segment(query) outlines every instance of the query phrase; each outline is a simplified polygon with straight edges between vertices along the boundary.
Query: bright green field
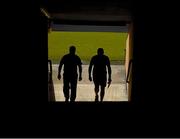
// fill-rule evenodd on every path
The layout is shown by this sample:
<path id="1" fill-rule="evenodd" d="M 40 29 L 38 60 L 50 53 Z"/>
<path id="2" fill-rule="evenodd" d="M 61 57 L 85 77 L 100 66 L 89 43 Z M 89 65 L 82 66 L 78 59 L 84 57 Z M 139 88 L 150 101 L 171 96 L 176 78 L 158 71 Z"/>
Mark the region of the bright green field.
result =
<path id="1" fill-rule="evenodd" d="M 48 34 L 48 58 L 52 60 L 53 63 L 59 63 L 59 61 L 62 57 L 63 55 L 68 53 L 69 51 L 69 46 L 73 45 L 76 46 L 76 53 L 82 60 L 83 61 L 89 61 L 92 56 L 97 54 L 97 49 L 100 47 L 104 49 L 104 54 L 108 56 L 110 56 L 109 57 L 111 61 L 115 61 L 124 60 L 124 51 L 126 43 L 127 33 L 123 33 L 103 32 L 55 32 L 53 31 Z"/>

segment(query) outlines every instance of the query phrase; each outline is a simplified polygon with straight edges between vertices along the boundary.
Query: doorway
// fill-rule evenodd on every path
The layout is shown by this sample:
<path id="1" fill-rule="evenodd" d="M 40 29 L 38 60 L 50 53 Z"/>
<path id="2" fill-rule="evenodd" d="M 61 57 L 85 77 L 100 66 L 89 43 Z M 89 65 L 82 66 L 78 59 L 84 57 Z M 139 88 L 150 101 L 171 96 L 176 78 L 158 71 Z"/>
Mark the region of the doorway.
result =
<path id="1" fill-rule="evenodd" d="M 57 72 L 59 61 L 63 55 L 68 53 L 69 47 L 71 45 L 75 45 L 77 49 L 77 55 L 79 55 L 82 61 L 83 65 L 83 80 L 80 82 L 78 82 L 77 89 L 77 96 L 76 101 L 94 101 L 94 96 L 95 96 L 93 83 L 88 80 L 88 66 L 90 58 L 97 53 L 97 48 L 100 47 L 104 48 L 105 55 L 109 56 L 111 62 L 112 74 L 112 83 L 110 87 L 105 89 L 105 94 L 104 101 L 111 101 L 115 102 L 126 101 L 130 100 L 131 76 L 130 71 L 131 69 L 129 63 L 132 58 L 132 37 L 129 32 L 133 30 L 130 25 L 124 26 L 98 26 L 78 25 L 80 26 L 74 25 L 60 25 L 54 24 L 51 31 L 48 35 L 48 57 L 52 62 L 52 77 L 54 85 L 55 95 L 56 101 L 64 101 L 63 90 L 63 83 L 61 78 L 60 82 L 57 78 Z"/>

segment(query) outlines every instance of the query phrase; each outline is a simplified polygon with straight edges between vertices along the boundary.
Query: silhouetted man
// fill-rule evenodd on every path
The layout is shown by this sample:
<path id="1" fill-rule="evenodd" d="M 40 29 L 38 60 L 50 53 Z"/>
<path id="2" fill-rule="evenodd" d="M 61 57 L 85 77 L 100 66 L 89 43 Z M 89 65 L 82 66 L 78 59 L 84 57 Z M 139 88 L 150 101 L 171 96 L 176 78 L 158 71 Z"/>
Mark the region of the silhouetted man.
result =
<path id="1" fill-rule="evenodd" d="M 78 66 L 79 72 L 79 81 L 83 80 L 82 79 L 82 66 L 81 59 L 75 54 L 76 48 L 73 46 L 71 46 L 69 50 L 69 54 L 64 55 L 61 60 L 59 65 L 58 72 L 58 78 L 60 81 L 61 77 L 61 71 L 63 64 L 64 66 L 63 83 L 64 83 L 63 88 L 63 90 L 66 103 L 67 102 L 69 101 L 69 97 L 71 102 L 74 102 L 76 98 L 77 81 L 78 76 L 77 69 Z M 71 88 L 71 96 L 69 91 Z"/>
<path id="2" fill-rule="evenodd" d="M 89 68 L 88 72 L 89 70 L 89 80 L 92 81 L 92 80 L 91 72 L 92 68 L 93 65 L 93 80 L 95 87 L 95 101 L 99 101 L 98 93 L 99 91 L 99 87 L 101 87 L 100 97 L 100 101 L 103 101 L 107 79 L 107 73 L 106 66 L 108 69 L 108 83 L 110 86 L 111 80 L 111 72 L 110 61 L 108 57 L 109 56 L 104 55 L 104 51 L 103 48 L 98 48 L 97 52 L 98 54 L 92 57 L 90 63 Z"/>

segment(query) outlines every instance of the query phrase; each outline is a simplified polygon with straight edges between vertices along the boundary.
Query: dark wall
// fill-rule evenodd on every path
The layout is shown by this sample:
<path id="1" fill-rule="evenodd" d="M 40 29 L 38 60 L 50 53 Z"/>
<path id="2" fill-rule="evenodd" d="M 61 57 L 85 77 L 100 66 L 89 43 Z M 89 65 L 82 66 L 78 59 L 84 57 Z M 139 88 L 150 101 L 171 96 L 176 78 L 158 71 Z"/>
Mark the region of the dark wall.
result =
<path id="1" fill-rule="evenodd" d="M 48 89 L 48 87 L 45 87 L 45 84 L 47 84 L 48 78 L 48 77 L 44 75 L 47 74 L 48 74 L 48 67 L 47 63 L 48 59 L 48 22 L 49 22 L 47 17 L 41 13 L 40 14 L 40 43 L 39 50 L 37 47 L 36 50 L 38 50 L 38 59 L 37 63 L 38 67 L 36 70 L 37 70 L 37 75 L 38 73 L 37 77 L 39 77 L 39 84 L 40 88 L 39 92 L 41 92 L 41 97 L 43 101 L 46 100 L 47 95 L 48 97 L 47 92 L 45 95 L 45 91 L 46 93 Z M 46 69 L 47 70 L 42 70 L 42 68 Z"/>
<path id="2" fill-rule="evenodd" d="M 178 23 L 177 19 L 179 11 L 176 3 L 168 2 L 159 3 L 150 1 L 146 2 L 134 2 L 133 6 L 134 24 L 135 26 L 134 37 L 133 90 L 133 101 L 129 103 L 110 103 L 98 104 L 80 103 L 67 105 L 63 103 L 52 104 L 47 102 L 47 36 L 46 19 L 42 16 L 39 17 L 39 8 L 37 11 L 33 3 L 25 3 L 26 7 L 29 4 L 29 8 L 25 7 L 19 11 L 16 20 L 5 20 L 6 26 L 9 22 L 12 28 L 11 33 L 7 35 L 6 47 L 0 52 L 10 55 L 10 59 L 3 63 L 5 66 L 1 75 L 6 74 L 6 77 L 1 79 L 3 83 L 2 86 L 5 91 L 1 91 L 5 96 L 1 97 L 2 106 L 6 106 L 1 108 L 2 123 L 1 136 L 10 137 L 14 136 L 19 137 L 109 137 L 170 137 L 179 136 L 178 126 L 179 124 L 179 96 L 179 82 L 175 79 L 179 79 L 179 53 L 178 48 L 179 35 L 175 33 L 179 31 Z M 3 57 L 1 61 L 6 61 Z"/>
<path id="3" fill-rule="evenodd" d="M 146 126 L 152 125 L 151 136 L 152 134 L 168 136 L 166 135 L 178 135 L 178 131 L 174 128 L 179 121 L 178 115 L 179 115 L 177 111 L 179 102 L 179 94 L 176 92 L 179 92 L 178 82 L 179 74 L 177 65 L 179 52 L 177 49 L 178 44 L 177 33 L 180 27 L 172 25 L 175 23 L 174 20 L 177 15 L 177 8 L 175 3 L 167 2 L 161 2 L 157 3 L 153 1 L 147 1 L 145 2 L 136 2 L 133 9 L 135 30 L 134 33 L 134 51 L 133 90 L 133 98 L 139 108 L 143 111 L 142 115 L 146 122 Z M 171 27 L 174 26 L 174 29 Z"/>
<path id="4" fill-rule="evenodd" d="M 177 68 L 178 70 L 177 63 L 178 63 L 177 52 L 176 46 L 178 46 L 177 38 L 178 26 L 174 25 L 174 20 L 176 16 L 177 12 L 174 4 L 170 3 L 156 3 L 156 5 L 153 1 L 145 3 L 141 2 L 135 3 L 133 11 L 134 17 L 134 27 L 135 25 L 134 37 L 134 93 L 135 97 L 151 105 L 153 104 L 157 104 L 157 106 L 163 104 L 164 106 L 168 102 L 172 102 L 167 105 L 169 105 L 175 102 L 172 98 L 171 92 L 177 92 L 177 88 L 176 84 L 175 79 L 178 75 Z M 176 73 L 176 77 L 174 77 L 172 73 Z M 140 95 L 135 95 L 137 92 Z M 158 8 L 163 5 L 161 9 Z M 144 6 L 140 6 L 141 3 Z M 171 27 L 174 26 L 174 28 Z M 140 98 L 137 97 L 140 96 Z"/>
<path id="5" fill-rule="evenodd" d="M 179 122 L 179 115 L 177 111 L 179 102 L 178 98 L 178 82 L 174 81 L 178 77 L 177 62 L 178 64 L 177 50 L 175 46 L 179 44 L 174 40 L 178 38 L 175 34 L 177 26 L 172 30 L 174 23 L 171 17 L 175 19 L 177 11 L 172 8 L 174 4 L 166 2 L 162 3 L 158 3 L 151 1 L 141 2 L 143 1 L 139 1 L 133 2 L 132 12 L 133 16 L 134 30 L 133 68 L 132 102 L 126 103 L 119 103 L 115 104 L 107 103 L 102 105 L 88 104 L 80 104 L 67 106 L 63 104 L 51 105 L 53 107 L 49 107 L 51 112 L 64 113 L 60 118 L 71 119 L 71 114 L 75 116 L 76 121 L 70 120 L 75 126 L 81 121 L 80 127 L 87 126 L 87 128 L 80 128 L 82 132 L 76 132 L 76 130 L 72 130 L 72 134 L 70 135 L 66 132 L 61 136 L 84 136 L 88 135 L 90 137 L 96 136 L 105 137 L 134 137 L 132 136 L 141 137 L 157 137 L 178 136 L 179 132 L 175 127 Z M 94 127 L 94 132 L 89 135 L 90 127 Z M 58 111 L 59 107 L 63 108 L 63 112 Z M 103 131 L 99 132 L 100 128 Z"/>

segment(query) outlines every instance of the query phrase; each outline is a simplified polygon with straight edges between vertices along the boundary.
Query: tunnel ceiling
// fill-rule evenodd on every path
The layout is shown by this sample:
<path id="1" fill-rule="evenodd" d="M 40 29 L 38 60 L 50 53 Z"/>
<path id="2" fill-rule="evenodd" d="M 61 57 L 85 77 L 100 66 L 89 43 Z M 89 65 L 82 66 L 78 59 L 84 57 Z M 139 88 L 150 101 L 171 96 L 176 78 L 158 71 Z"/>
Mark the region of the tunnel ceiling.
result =
<path id="1" fill-rule="evenodd" d="M 69 21 L 80 21 L 99 22 L 112 22 L 127 21 L 131 21 L 131 13 L 132 1 L 130 0 L 73 0 L 75 1 L 69 0 L 46 0 L 41 3 L 42 7 L 43 7 L 47 10 L 51 17 L 54 21 L 62 21 L 60 22 Z"/>

